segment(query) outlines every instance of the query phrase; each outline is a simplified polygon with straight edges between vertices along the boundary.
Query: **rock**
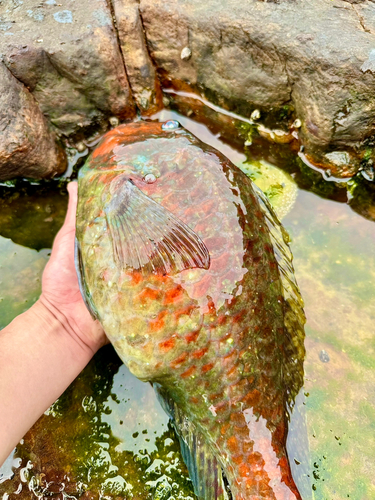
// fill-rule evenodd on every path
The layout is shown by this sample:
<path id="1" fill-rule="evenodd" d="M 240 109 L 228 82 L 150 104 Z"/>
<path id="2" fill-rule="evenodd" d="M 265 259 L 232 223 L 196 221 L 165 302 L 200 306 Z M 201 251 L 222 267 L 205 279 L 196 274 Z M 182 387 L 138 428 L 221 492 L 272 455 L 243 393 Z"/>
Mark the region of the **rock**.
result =
<path id="1" fill-rule="evenodd" d="M 343 151 L 358 156 L 346 170 L 341 164 L 335 171 L 335 164 L 329 163 L 332 175 L 353 175 L 353 171 L 358 170 L 365 147 L 365 139 L 372 134 L 375 117 L 375 63 L 372 56 L 375 45 L 375 3 L 368 1 L 353 4 L 342 0 L 317 0 L 313 2 L 291 1 L 270 2 L 229 0 L 225 2 L 192 0 L 140 0 L 140 8 L 150 52 L 164 86 L 197 91 L 214 102 L 248 117 L 255 107 L 265 114 L 271 111 L 276 122 L 286 108 L 292 112 L 292 119 L 300 119 L 299 137 L 310 160 L 323 165 L 327 162 L 326 153 Z M 188 58 L 181 58 L 181 51 L 188 46 L 192 55 Z"/>
<path id="2" fill-rule="evenodd" d="M 142 22 L 139 11 L 139 5 L 137 0 L 132 0 L 125 2 L 122 0 L 113 0 L 114 11 L 120 44 L 126 67 L 127 73 L 135 101 L 142 115 L 150 115 L 158 111 L 163 107 L 162 100 L 162 93 L 155 69 L 149 55 L 143 30 Z"/>
<path id="3" fill-rule="evenodd" d="M 0 133 L 1 137 L 0 146 L 0 181 L 18 176 L 35 178 L 50 177 L 60 174 L 65 170 L 66 163 L 63 151 L 57 144 L 54 136 L 49 129 L 47 122 L 32 94 L 18 81 L 12 75 L 4 65 L 0 62 Z"/>
<path id="4" fill-rule="evenodd" d="M 304 146 L 304 156 L 315 168 L 329 170 L 332 177 L 347 177 L 357 173 L 368 156 L 375 118 L 375 2 L 368 0 L 317 0 L 308 3 L 301 0 L 248 1 L 186 0 L 97 0 L 94 5 L 88 1 L 52 0 L 3 0 L 0 4 L 0 58 L 15 77 L 32 93 L 57 135 L 80 140 L 94 130 L 107 129 L 109 117 L 125 120 L 136 116 L 133 98 L 142 116 L 150 116 L 168 102 L 159 86 L 196 92 L 212 102 L 248 118 L 255 109 L 260 113 L 257 130 L 277 142 L 293 142 Z M 330 160 L 330 153 L 349 159 L 349 164 Z"/>
<path id="5" fill-rule="evenodd" d="M 1 3 L 0 12 L 4 32 L 0 40 L 0 53 L 5 64 L 15 77 L 27 86 L 36 98 L 42 111 L 50 120 L 58 134 L 71 135 L 86 127 L 91 127 L 113 115 L 125 120 L 134 116 L 134 107 L 122 57 L 113 23 L 111 12 L 105 0 L 97 0 L 94 5 L 87 0 L 78 2 L 48 0 L 42 3 L 37 0 L 14 1 L 6 0 Z"/>

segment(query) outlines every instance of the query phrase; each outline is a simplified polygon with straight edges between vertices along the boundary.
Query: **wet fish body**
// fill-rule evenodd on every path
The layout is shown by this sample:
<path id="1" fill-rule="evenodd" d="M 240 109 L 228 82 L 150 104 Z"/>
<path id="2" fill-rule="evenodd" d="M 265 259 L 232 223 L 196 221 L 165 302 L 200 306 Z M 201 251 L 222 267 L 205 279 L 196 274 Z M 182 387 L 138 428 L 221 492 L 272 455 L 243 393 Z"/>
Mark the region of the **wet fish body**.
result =
<path id="1" fill-rule="evenodd" d="M 288 412 L 303 381 L 303 314 L 300 296 L 293 277 L 289 251 L 283 239 L 283 230 L 266 205 L 255 193 L 250 180 L 225 157 L 173 122 L 167 124 L 139 122 L 120 126 L 106 134 L 79 174 L 79 200 L 77 212 L 77 241 L 78 271 L 84 297 L 93 315 L 98 318 L 120 357 L 134 375 L 143 380 L 152 382 L 173 422 L 181 443 L 184 457 L 198 497 L 207 500 L 228 498 L 226 480 L 234 500 L 299 500 L 300 496 L 291 475 L 286 449 Z"/>

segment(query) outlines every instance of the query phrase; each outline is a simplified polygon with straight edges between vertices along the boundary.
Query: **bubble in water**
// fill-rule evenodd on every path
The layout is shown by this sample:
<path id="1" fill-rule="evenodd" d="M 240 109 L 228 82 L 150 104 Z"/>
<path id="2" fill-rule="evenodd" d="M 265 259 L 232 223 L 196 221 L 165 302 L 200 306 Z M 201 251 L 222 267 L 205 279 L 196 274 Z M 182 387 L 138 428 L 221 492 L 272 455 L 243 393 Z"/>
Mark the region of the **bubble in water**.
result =
<path id="1" fill-rule="evenodd" d="M 330 360 L 329 354 L 324 350 L 321 350 L 319 354 L 319 359 L 324 363 L 328 363 Z"/>
<path id="2" fill-rule="evenodd" d="M 165 130 L 174 130 L 180 127 L 180 123 L 178 121 L 172 120 L 170 120 L 162 124 L 162 129 Z"/>

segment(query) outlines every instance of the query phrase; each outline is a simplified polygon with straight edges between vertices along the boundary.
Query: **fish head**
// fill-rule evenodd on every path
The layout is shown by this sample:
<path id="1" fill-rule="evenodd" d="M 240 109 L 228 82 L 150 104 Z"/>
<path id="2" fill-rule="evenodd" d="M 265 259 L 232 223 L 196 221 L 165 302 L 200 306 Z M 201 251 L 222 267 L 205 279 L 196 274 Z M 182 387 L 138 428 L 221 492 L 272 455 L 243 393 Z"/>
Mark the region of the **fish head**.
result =
<path id="1" fill-rule="evenodd" d="M 166 140 L 180 136 L 189 135 L 187 131 L 183 129 L 177 121 L 169 121 L 164 123 L 148 122 L 138 122 L 121 125 L 105 134 L 91 156 L 90 161 L 86 164 L 88 169 L 98 171 L 114 172 L 117 176 L 120 173 L 127 177 L 139 187 L 145 188 L 149 185 L 155 183 L 170 171 L 170 162 L 166 161 L 165 154 L 163 154 L 163 146 Z M 82 170 L 81 176 L 85 174 L 85 169 Z M 155 139 L 162 139 L 156 143 Z"/>

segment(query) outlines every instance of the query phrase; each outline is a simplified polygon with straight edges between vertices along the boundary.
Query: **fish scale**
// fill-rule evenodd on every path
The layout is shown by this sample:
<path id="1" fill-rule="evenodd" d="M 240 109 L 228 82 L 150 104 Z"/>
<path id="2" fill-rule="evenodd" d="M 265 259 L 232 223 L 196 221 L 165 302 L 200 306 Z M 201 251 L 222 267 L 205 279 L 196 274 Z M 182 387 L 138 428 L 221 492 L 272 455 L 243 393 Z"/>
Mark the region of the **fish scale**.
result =
<path id="1" fill-rule="evenodd" d="M 205 500 L 214 500 L 203 492 L 210 487 L 210 477 L 203 488 L 201 473 L 192 463 L 207 455 L 207 463 L 217 463 L 218 475 L 223 470 L 234 500 L 301 500 L 291 475 L 286 450 L 288 410 L 302 383 L 303 341 L 303 315 L 300 298 L 289 269 L 284 282 L 274 251 L 275 240 L 285 260 L 289 258 L 281 237 L 275 236 L 279 226 L 269 213 L 266 217 L 249 179 L 223 156 L 181 128 L 163 131 L 160 123 L 136 123 L 117 128 L 106 135 L 79 174 L 79 201 L 77 213 L 77 239 L 81 265 L 79 270 L 87 303 L 100 322 L 119 355 L 136 377 L 155 384 L 164 400 L 167 411 L 174 414 L 174 424 L 187 456 L 193 452 L 192 443 L 201 450 L 200 457 L 193 457 L 189 469 L 195 477 L 195 491 Z M 223 486 L 216 486 L 215 499 L 224 498 Z M 148 184 L 144 179 L 150 172 L 155 182 Z M 200 436 L 195 441 L 186 430 Z M 132 248 L 134 240 L 143 248 Z"/>

